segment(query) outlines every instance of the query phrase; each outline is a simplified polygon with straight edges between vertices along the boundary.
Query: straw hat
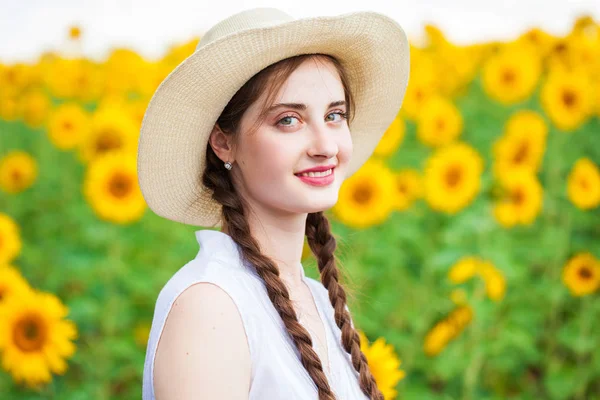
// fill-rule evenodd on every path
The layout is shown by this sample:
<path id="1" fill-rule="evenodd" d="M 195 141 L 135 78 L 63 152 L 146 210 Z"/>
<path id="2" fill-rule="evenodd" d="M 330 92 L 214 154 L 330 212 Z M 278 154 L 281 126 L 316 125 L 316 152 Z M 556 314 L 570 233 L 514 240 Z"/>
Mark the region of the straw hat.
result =
<path id="1" fill-rule="evenodd" d="M 237 13 L 219 22 L 203 35 L 195 51 L 173 70 L 158 87 L 150 101 L 144 116 L 139 138 L 137 163 L 139 183 L 143 195 L 149 207 L 159 216 L 186 224 L 205 227 L 220 227 L 221 205 L 211 199 L 211 192 L 202 185 L 201 174 L 205 167 L 205 154 L 208 138 L 216 121 L 231 98 L 251 77 L 264 68 L 281 60 L 298 54 L 319 53 L 333 55 L 346 68 L 356 104 L 355 116 L 350 129 L 354 148 L 346 176 L 351 176 L 371 155 L 386 130 L 399 112 L 406 90 L 409 74 L 409 44 L 404 30 L 391 18 L 375 12 L 356 12 L 335 16 L 325 16 L 297 19 L 275 8 L 255 8 Z"/>

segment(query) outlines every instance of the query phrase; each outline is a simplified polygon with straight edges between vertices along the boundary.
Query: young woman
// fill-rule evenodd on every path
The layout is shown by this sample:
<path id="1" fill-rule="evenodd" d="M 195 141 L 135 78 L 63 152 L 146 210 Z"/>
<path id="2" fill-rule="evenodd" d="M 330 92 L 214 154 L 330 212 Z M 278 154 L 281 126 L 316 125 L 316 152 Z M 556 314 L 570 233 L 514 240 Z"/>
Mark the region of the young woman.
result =
<path id="1" fill-rule="evenodd" d="M 177 271 L 160 292 L 156 303 L 144 368 L 143 396 L 144 400 L 197 399 L 311 399 L 383 399 L 360 348 L 360 340 L 352 321 L 334 258 L 336 242 L 324 212 L 336 203 L 341 183 L 367 160 L 400 109 L 407 85 L 409 69 L 409 45 L 404 31 L 392 19 L 374 12 L 357 12 L 339 16 L 296 19 L 274 8 L 258 8 L 237 13 L 218 23 L 203 36 L 196 50 L 161 83 L 148 106 L 140 134 L 138 168 L 140 187 L 150 208 L 160 216 L 194 226 L 222 228 L 195 231 L 200 248 L 196 257 Z M 322 282 L 306 277 L 300 261 L 305 235 L 318 263 Z"/>

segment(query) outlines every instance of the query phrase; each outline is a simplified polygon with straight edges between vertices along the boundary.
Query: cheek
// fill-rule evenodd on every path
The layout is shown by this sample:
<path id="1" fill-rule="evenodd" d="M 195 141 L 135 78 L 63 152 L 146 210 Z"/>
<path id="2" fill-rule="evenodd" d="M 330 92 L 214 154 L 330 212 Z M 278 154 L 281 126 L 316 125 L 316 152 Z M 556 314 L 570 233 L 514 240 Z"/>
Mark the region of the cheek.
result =
<path id="1" fill-rule="evenodd" d="M 259 176 L 273 178 L 279 176 L 285 171 L 290 170 L 289 162 L 291 157 L 284 152 L 281 146 L 281 144 L 274 141 L 263 140 L 252 145 L 247 154 L 246 158 L 250 159 L 253 166 L 252 173 Z"/>
<path id="2" fill-rule="evenodd" d="M 339 144 L 339 149 L 341 157 L 339 158 L 343 157 L 344 161 L 349 161 L 352 155 L 353 151 L 353 144 L 351 136 L 349 132 L 348 133 Z"/>

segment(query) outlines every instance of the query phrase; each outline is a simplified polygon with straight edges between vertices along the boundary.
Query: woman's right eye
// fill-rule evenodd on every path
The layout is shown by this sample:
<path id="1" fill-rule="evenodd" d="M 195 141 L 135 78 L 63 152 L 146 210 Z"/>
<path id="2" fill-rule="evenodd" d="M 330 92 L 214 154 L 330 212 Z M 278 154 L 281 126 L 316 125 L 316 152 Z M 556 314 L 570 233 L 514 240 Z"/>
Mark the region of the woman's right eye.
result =
<path id="1" fill-rule="evenodd" d="M 278 125 L 288 126 L 292 126 L 294 125 L 283 123 L 282 125 L 282 121 L 286 120 L 295 119 L 299 119 L 292 115 L 287 115 L 289 116 L 284 116 L 283 118 L 278 121 Z"/>

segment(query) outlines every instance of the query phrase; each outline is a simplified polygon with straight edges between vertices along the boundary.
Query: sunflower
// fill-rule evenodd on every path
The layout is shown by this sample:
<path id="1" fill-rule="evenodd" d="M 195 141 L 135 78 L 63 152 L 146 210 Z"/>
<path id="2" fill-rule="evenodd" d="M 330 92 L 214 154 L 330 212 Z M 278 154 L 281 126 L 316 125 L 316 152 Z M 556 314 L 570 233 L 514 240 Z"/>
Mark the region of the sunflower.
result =
<path id="1" fill-rule="evenodd" d="M 143 121 L 148 104 L 148 99 L 137 99 L 126 104 L 126 108 L 135 122 L 138 130 L 140 129 Z"/>
<path id="2" fill-rule="evenodd" d="M 11 65 L 0 64 L 0 86 L 3 92 L 8 92 L 17 93 L 21 91 L 29 85 L 31 81 L 31 73 L 32 67 L 22 62 L 18 62 Z"/>
<path id="3" fill-rule="evenodd" d="M 38 128 L 45 122 L 52 105 L 50 100 L 44 92 L 38 89 L 28 91 L 20 98 L 21 106 L 20 105 L 23 120 L 28 127 L 33 128 Z"/>
<path id="4" fill-rule="evenodd" d="M 478 273 L 485 283 L 486 293 L 491 300 L 498 301 L 504 297 L 506 290 L 506 281 L 504 276 L 490 261 L 482 260 L 478 266 Z"/>
<path id="5" fill-rule="evenodd" d="M 99 99 L 106 79 L 100 66 L 90 60 L 79 58 L 66 59 L 56 56 L 44 64 L 44 71 L 43 80 L 53 96 L 59 98 L 77 100 L 85 102 L 93 101 Z"/>
<path id="6" fill-rule="evenodd" d="M 395 353 L 392 344 L 387 344 L 384 338 L 380 337 L 370 344 L 365 334 L 359 330 L 358 332 L 360 337 L 361 349 L 367 359 L 370 371 L 375 379 L 377 385 L 383 395 L 385 400 L 391 399 L 395 399 L 397 395 L 395 388 L 398 382 L 405 377 L 405 371 L 400 369 L 401 362 Z"/>
<path id="7" fill-rule="evenodd" d="M 379 156 L 385 157 L 390 155 L 395 152 L 402 142 L 405 132 L 405 124 L 403 119 L 398 115 L 387 129 L 378 144 L 374 151 L 374 155 Z"/>
<path id="8" fill-rule="evenodd" d="M 590 252 L 582 252 L 572 257 L 564 266 L 562 276 L 563 281 L 573 296 L 582 296 L 590 294 L 596 291 L 600 286 L 600 263 Z"/>
<path id="9" fill-rule="evenodd" d="M 36 180 L 38 175 L 38 166 L 36 160 L 26 152 L 19 150 L 13 150 L 0 159 L 0 187 L 7 193 L 15 194 L 23 191 L 31 187 Z"/>
<path id="10" fill-rule="evenodd" d="M 584 157 L 579 159 L 575 164 L 568 177 L 567 184 L 567 194 L 572 203 L 581 209 L 585 210 L 597 207 L 600 203 L 600 169 L 589 159 Z"/>
<path id="11" fill-rule="evenodd" d="M 411 206 L 415 200 L 419 198 L 422 194 L 421 180 L 422 179 L 418 171 L 413 169 L 404 169 L 394 173 L 395 179 L 395 185 L 396 193 L 394 197 L 395 202 L 394 206 L 396 210 L 401 211 L 405 210 Z"/>
<path id="12" fill-rule="evenodd" d="M 22 246 L 19 227 L 12 218 L 0 211 L 0 264 L 6 264 L 12 262 L 20 253 Z"/>
<path id="13" fill-rule="evenodd" d="M 435 63 L 438 68 L 438 76 L 442 76 L 445 78 L 438 81 L 439 93 L 449 98 L 453 98 L 464 93 L 464 91 L 470 82 L 475 78 L 484 53 L 483 54 L 481 45 L 457 46 L 451 43 L 448 43 L 437 49 Z"/>
<path id="14" fill-rule="evenodd" d="M 548 56 L 547 63 L 550 69 L 561 69 L 569 71 L 573 71 L 579 69 L 588 73 L 592 76 L 596 75 L 600 66 L 600 38 L 598 26 L 586 26 L 584 27 L 575 29 L 565 37 L 558 40 Z"/>
<path id="15" fill-rule="evenodd" d="M 450 313 L 446 319 L 446 321 L 452 325 L 455 329 L 455 335 L 458 335 L 471 320 L 472 320 L 473 312 L 470 306 L 462 306 L 464 307 L 459 307 L 454 310 Z"/>
<path id="16" fill-rule="evenodd" d="M 454 309 L 448 316 L 437 323 L 432 328 L 427 334 L 424 340 L 423 348 L 426 355 L 430 356 L 434 356 L 440 353 L 447 345 L 451 341 L 459 335 L 471 321 L 473 317 L 473 313 L 472 308 L 468 305 L 461 305 Z"/>
<path id="17" fill-rule="evenodd" d="M 83 141 L 80 148 L 80 159 L 85 162 L 89 162 L 99 155 L 112 151 L 122 150 L 134 153 L 137 147 L 138 131 L 136 124 L 131 115 L 125 110 L 114 107 L 102 107 L 95 112 L 92 116 L 89 135 Z"/>
<path id="18" fill-rule="evenodd" d="M 494 174 L 501 180 L 515 168 L 526 168 L 536 173 L 539 170 L 543 157 L 546 146 L 546 139 L 548 131 L 548 127 L 540 115 L 533 111 L 527 110 L 521 110 L 514 113 L 509 119 L 505 125 L 505 134 L 495 142 L 493 147 L 494 161 Z"/>
<path id="19" fill-rule="evenodd" d="M 452 339 L 454 335 L 454 330 L 452 326 L 444 320 L 443 320 L 434 325 L 434 326 L 427 334 L 424 340 L 423 348 L 425 353 L 429 356 L 434 356 L 440 353 L 447 345 Z"/>
<path id="20" fill-rule="evenodd" d="M 417 137 L 425 144 L 431 146 L 437 146 L 449 144 L 460 136 L 463 128 L 463 119 L 461 114 L 457 107 L 449 100 L 441 96 L 433 96 L 423 103 L 422 110 L 417 119 Z"/>
<path id="21" fill-rule="evenodd" d="M 152 62 L 144 61 L 141 68 L 137 72 L 135 76 L 135 82 L 136 92 L 143 96 L 144 98 L 151 97 L 153 93 L 159 85 L 169 74 L 175 66 L 173 66 L 163 62 Z"/>
<path id="22" fill-rule="evenodd" d="M 595 94 L 595 107 L 594 111 L 596 116 L 600 118 L 600 76 L 595 82 L 593 91 Z"/>
<path id="23" fill-rule="evenodd" d="M 539 79 L 542 68 L 540 58 L 530 47 L 523 44 L 513 44 L 502 49 L 496 54 L 491 56 L 483 65 L 482 74 L 483 87 L 486 93 L 492 98 L 504 104 L 512 104 L 526 100 L 531 95 L 535 88 Z"/>
<path id="24" fill-rule="evenodd" d="M 11 92 L 6 93 L 2 92 L 0 95 L 0 119 L 7 121 L 15 121 L 21 117 L 21 105 L 16 94 Z"/>
<path id="25" fill-rule="evenodd" d="M 0 264 L 0 307 L 9 297 L 16 296 L 22 296 L 27 291 L 32 289 L 26 280 L 16 268 L 8 264 Z"/>
<path id="26" fill-rule="evenodd" d="M 490 261 L 481 259 L 475 256 L 465 256 L 455 263 L 451 268 L 448 274 L 449 280 L 455 284 L 460 284 L 465 282 L 476 276 L 480 276 L 485 284 L 487 294 L 489 298 L 496 301 L 502 299 L 506 290 L 506 282 L 504 276 Z M 459 304 L 457 301 L 453 300 L 455 303 Z"/>
<path id="27" fill-rule="evenodd" d="M 75 40 L 79 40 L 81 36 L 81 27 L 78 25 L 73 25 L 69 27 L 69 31 L 68 35 L 70 39 Z"/>
<path id="28" fill-rule="evenodd" d="M 481 177 L 483 170 L 483 158 L 471 147 L 464 143 L 454 143 L 435 151 L 426 163 L 424 182 L 425 194 L 425 199 L 433 209 L 447 213 L 454 214 L 472 202 L 475 198 L 480 188 Z"/>
<path id="29" fill-rule="evenodd" d="M 473 277 L 477 274 L 480 261 L 477 257 L 471 256 L 466 256 L 457 261 L 450 269 L 448 274 L 448 278 L 451 282 L 455 284 L 459 284 L 467 281 Z"/>
<path id="30" fill-rule="evenodd" d="M 55 147 L 61 150 L 69 150 L 78 147 L 88 135 L 90 127 L 89 117 L 86 111 L 77 103 L 64 103 L 57 107 L 51 114 L 49 118 L 48 129 L 48 137 Z"/>
<path id="31" fill-rule="evenodd" d="M 439 89 L 439 83 L 437 77 L 437 67 L 431 55 L 422 50 L 415 47 L 411 46 L 411 54 L 410 67 L 411 73 L 401 110 L 401 114 L 412 120 L 416 119 L 422 108 L 424 102 L 430 97 L 438 93 Z"/>
<path id="32" fill-rule="evenodd" d="M 517 42 L 522 42 L 528 45 L 531 45 L 532 47 L 541 58 L 544 58 L 550 51 L 556 40 L 556 37 L 545 31 L 537 27 L 528 30 L 517 38 Z"/>
<path id="33" fill-rule="evenodd" d="M 87 168 L 83 189 L 86 199 L 100 218 L 117 223 L 125 224 L 133 222 L 141 218 L 145 211 L 146 204 L 138 184 L 136 158 L 135 154 L 123 152 L 111 152 L 96 158 Z"/>
<path id="34" fill-rule="evenodd" d="M 594 95 L 590 89 L 591 83 L 585 74 L 555 70 L 549 74 L 549 75 L 541 90 L 541 102 L 545 112 L 556 127 L 563 131 L 568 132 L 574 130 L 584 123 L 591 114 L 593 110 Z"/>
<path id="35" fill-rule="evenodd" d="M 501 197 L 494 206 L 493 213 L 497 221 L 505 227 L 511 227 L 517 224 L 528 225 L 532 223 L 540 212 L 542 208 L 543 198 L 543 189 L 535 174 L 526 169 L 514 169 L 510 174 L 506 175 L 501 183 L 502 193 Z"/>
<path id="36" fill-rule="evenodd" d="M 393 210 L 395 189 L 393 172 L 381 161 L 376 159 L 369 159 L 356 173 L 344 181 L 339 191 L 339 200 L 331 210 L 340 221 L 354 228 L 364 228 L 384 222 Z"/>
<path id="37" fill-rule="evenodd" d="M 29 387 L 36 388 L 51 381 L 53 373 L 61 375 L 67 371 L 67 365 L 64 359 L 72 356 L 76 349 L 72 341 L 77 338 L 77 329 L 74 323 L 64 319 L 68 313 L 68 309 L 54 294 L 42 292 L 32 289 L 22 296 L 12 296 L 5 301 L 0 308 L 0 349 L 2 349 L 2 365 L 12 376 L 16 383 L 23 383 Z"/>
<path id="38" fill-rule="evenodd" d="M 584 34 L 580 34 L 572 37 L 573 43 L 573 50 L 569 55 L 569 63 L 575 67 L 571 69 L 581 69 L 591 77 L 596 77 L 597 80 L 600 70 L 600 37 L 589 37 Z"/>
<path id="39" fill-rule="evenodd" d="M 139 73 L 144 67 L 144 60 L 142 56 L 131 49 L 123 48 L 115 48 L 110 54 L 103 66 L 106 77 L 106 81 L 105 94 L 121 94 L 136 90 L 137 77 Z"/>

